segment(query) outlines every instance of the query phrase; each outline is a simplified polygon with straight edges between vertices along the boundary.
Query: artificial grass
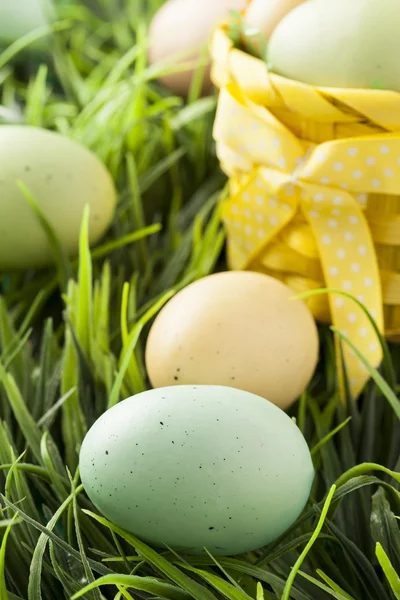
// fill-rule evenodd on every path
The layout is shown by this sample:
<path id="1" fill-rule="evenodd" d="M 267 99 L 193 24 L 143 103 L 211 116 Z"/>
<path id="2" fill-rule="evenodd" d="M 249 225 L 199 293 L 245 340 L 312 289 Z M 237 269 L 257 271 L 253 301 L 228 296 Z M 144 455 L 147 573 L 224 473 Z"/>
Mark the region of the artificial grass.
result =
<path id="1" fill-rule="evenodd" d="M 47 65 L 23 48 L 25 39 L 0 54 L 1 122 L 23 122 L 58 130 L 95 150 L 111 170 L 119 192 L 118 211 L 108 236 L 90 252 L 87 241 L 87 213 L 82 225 L 79 261 L 68 261 L 53 239 L 57 267 L 44 272 L 0 273 L 0 482 L 1 495 L 0 600 L 56 600 L 74 597 L 127 599 L 268 600 L 391 600 L 400 598 L 399 474 L 400 431 L 398 417 L 399 348 L 385 346 L 385 361 L 380 373 L 372 370 L 373 378 L 358 404 L 338 390 L 332 331 L 321 326 L 321 360 L 313 383 L 292 411 L 311 448 L 317 474 L 310 501 L 299 521 L 280 539 L 259 551 L 233 558 L 179 556 L 167 549 L 160 554 L 99 516 L 83 492 L 77 469 L 79 447 L 87 429 L 107 407 L 148 387 L 142 352 L 150 320 L 169 297 L 188 282 L 224 267 L 224 236 L 218 212 L 224 196 L 225 179 L 219 169 L 211 137 L 216 98 L 200 98 L 201 68 L 186 104 L 153 82 L 160 70 L 146 65 L 146 29 L 151 15 L 162 2 L 151 0 L 92 0 L 88 2 L 62 3 Z"/>

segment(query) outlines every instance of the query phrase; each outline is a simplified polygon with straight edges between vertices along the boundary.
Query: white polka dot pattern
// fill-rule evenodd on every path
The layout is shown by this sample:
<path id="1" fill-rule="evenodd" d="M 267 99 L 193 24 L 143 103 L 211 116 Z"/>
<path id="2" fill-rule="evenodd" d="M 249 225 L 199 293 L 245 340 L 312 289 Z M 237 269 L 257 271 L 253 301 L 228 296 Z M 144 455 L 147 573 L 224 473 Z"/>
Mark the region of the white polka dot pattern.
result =
<path id="1" fill-rule="evenodd" d="M 360 202 L 365 202 L 365 193 L 398 194 L 398 179 L 400 175 L 400 163 L 398 158 L 400 154 L 400 139 L 393 138 L 384 145 L 378 135 L 373 138 L 359 138 L 356 148 L 353 141 L 344 140 L 329 142 L 323 144 L 325 160 L 320 162 L 320 147 L 316 150 L 304 167 L 307 171 L 307 178 L 323 183 L 328 180 L 332 186 L 344 189 L 351 189 L 355 194 L 359 193 L 364 195 Z"/>
<path id="2" fill-rule="evenodd" d="M 364 214 L 369 194 L 397 194 L 400 174 L 400 139 L 376 135 L 370 138 L 346 139 L 324 143 L 311 150 L 307 148 L 269 112 L 258 106 L 256 111 L 237 100 L 226 88 L 222 90 L 214 133 L 220 162 L 233 183 L 234 192 L 224 206 L 223 217 L 228 237 L 229 264 L 236 269 L 247 268 L 257 262 L 261 264 L 266 251 L 273 252 L 270 243 L 302 216 L 308 225 L 322 270 L 319 274 L 310 257 L 308 267 L 301 267 L 306 273 L 309 268 L 324 286 L 341 291 L 345 295 L 329 294 L 330 316 L 335 326 L 353 343 L 372 365 L 377 366 L 381 359 L 380 345 L 376 342 L 374 329 L 363 311 L 348 294 L 358 298 L 375 317 L 379 328 L 383 330 L 382 296 L 379 271 L 370 230 Z M 352 382 L 352 393 L 358 396 L 368 377 L 363 365 L 347 344 L 342 344 L 346 366 Z M 225 116 L 230 109 L 235 109 L 236 119 L 229 119 Z M 312 257 L 314 251 L 307 246 L 303 256 Z M 295 243 L 309 243 L 299 233 Z"/>

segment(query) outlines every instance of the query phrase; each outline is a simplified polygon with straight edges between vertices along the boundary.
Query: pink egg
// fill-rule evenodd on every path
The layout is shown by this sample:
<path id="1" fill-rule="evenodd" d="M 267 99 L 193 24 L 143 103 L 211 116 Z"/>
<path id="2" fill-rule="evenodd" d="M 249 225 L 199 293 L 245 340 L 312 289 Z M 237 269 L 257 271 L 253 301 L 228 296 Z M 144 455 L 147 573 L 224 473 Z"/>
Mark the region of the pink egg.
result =
<path id="1" fill-rule="evenodd" d="M 304 2 L 304 0 L 252 0 L 252 1 L 246 11 L 245 18 L 247 25 L 255 29 L 256 29 L 268 39 L 277 25 L 283 18 L 287 14 L 295 8 Z"/>
<path id="2" fill-rule="evenodd" d="M 248 0 L 168 0 L 156 14 L 151 25 L 149 35 L 150 42 L 149 55 L 150 64 L 166 64 L 170 65 L 187 63 L 200 62 L 203 53 L 207 48 L 212 32 L 219 23 L 229 16 L 230 10 L 239 11 L 244 9 Z M 160 76 L 160 81 L 178 95 L 186 96 L 189 91 L 195 68 L 190 68 L 176 73 Z M 211 90 L 210 73 L 210 68 L 207 54 L 204 54 L 207 65 L 204 84 L 204 91 Z"/>

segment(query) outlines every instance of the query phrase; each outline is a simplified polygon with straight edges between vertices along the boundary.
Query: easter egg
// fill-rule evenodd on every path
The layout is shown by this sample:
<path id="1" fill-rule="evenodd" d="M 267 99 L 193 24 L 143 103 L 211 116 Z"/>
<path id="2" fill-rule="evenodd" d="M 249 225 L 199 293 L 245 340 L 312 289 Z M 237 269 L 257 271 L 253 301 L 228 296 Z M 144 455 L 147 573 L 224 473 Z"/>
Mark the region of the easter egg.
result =
<path id="1" fill-rule="evenodd" d="M 80 474 L 87 494 L 99 511 L 112 522 L 152 545 L 162 548 L 166 545 L 182 552 L 202 554 L 205 546 L 214 555 L 233 555 L 256 549 L 274 540 L 287 530 L 301 513 L 309 497 L 314 476 L 314 471 L 309 449 L 299 428 L 284 412 L 262 398 L 237 389 L 215 386 L 175 386 L 145 392 L 125 400 L 104 413 L 92 427 L 83 442 L 80 454 Z"/>
<path id="2" fill-rule="evenodd" d="M 228 16 L 231 10 L 240 11 L 246 6 L 247 0 L 197 0 L 169 0 L 157 12 L 152 22 L 149 33 L 149 59 L 151 64 L 164 64 L 170 66 L 199 62 L 203 56 L 207 59 L 207 54 L 204 54 L 214 28 L 224 19 Z M 159 80 L 177 94 L 185 96 L 189 91 L 196 65 L 192 68 L 162 76 Z M 211 89 L 210 75 L 208 66 L 205 76 L 204 87 L 206 91 Z"/>
<path id="3" fill-rule="evenodd" d="M 11 43 L 23 36 L 31 32 L 40 27 L 47 25 L 47 17 L 45 11 L 46 4 L 41 0 L 15 0 L 0 2 L 0 43 L 3 45 Z"/>
<path id="4" fill-rule="evenodd" d="M 154 388 L 180 384 L 212 384 L 235 387 L 262 396 L 284 409 L 290 406 L 306 388 L 314 372 L 317 363 L 319 346 L 316 326 L 308 307 L 300 300 L 294 300 L 292 291 L 282 283 L 266 275 L 252 272 L 230 271 L 209 276 L 192 283 L 170 300 L 160 312 L 153 323 L 146 346 L 146 364 L 149 377 Z"/>
<path id="5" fill-rule="evenodd" d="M 245 21 L 248 26 L 255 29 L 268 39 L 277 25 L 284 16 L 304 1 L 305 0 L 252 0 L 249 5 L 245 13 Z"/>
<path id="6" fill-rule="evenodd" d="M 32 196 L 55 233 L 61 245 L 70 256 L 77 256 L 82 217 L 85 205 L 90 205 L 89 234 L 90 243 L 95 243 L 105 232 L 112 220 L 116 203 L 116 193 L 112 179 L 106 168 L 94 154 L 82 145 L 62 135 L 38 128 L 26 126 L 2 125 L 0 129 L 0 268 L 20 268 L 41 267 L 53 263 L 53 257 L 47 235 L 38 218 L 18 184 L 22 183 Z"/>
<path id="7" fill-rule="evenodd" d="M 389 90 L 400 91 L 400 69 L 398 57 L 400 53 L 399 25 L 400 21 L 400 3 L 396 0 L 336 0 L 331 2 L 326 0 L 309 0 L 287 15 L 276 28 L 270 39 L 269 50 L 269 63 L 272 71 L 285 77 L 318 86 L 351 88 L 381 88 Z"/>

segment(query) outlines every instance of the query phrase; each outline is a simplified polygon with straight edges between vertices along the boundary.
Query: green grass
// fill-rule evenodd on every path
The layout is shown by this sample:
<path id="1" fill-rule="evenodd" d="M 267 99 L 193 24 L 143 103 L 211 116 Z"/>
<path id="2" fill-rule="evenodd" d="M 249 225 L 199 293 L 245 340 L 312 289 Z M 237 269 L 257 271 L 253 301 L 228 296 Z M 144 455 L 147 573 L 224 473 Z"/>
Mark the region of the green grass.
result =
<path id="1" fill-rule="evenodd" d="M 9 123 L 24 122 L 57 130 L 89 146 L 104 160 L 114 177 L 119 195 L 118 209 L 111 230 L 96 248 L 88 250 L 87 213 L 82 225 L 79 260 L 68 261 L 49 230 L 57 267 L 48 271 L 0 274 L 0 592 L 1 600 L 58 600 L 62 598 L 208 600 L 394 600 L 399 598 L 400 550 L 399 520 L 400 506 L 399 348 L 384 346 L 385 361 L 379 373 L 371 368 L 372 379 L 359 403 L 339 395 L 332 331 L 321 327 L 321 360 L 313 383 L 292 411 L 310 446 L 317 474 L 309 503 L 298 521 L 281 539 L 253 553 L 227 558 L 178 556 L 168 550 L 158 553 L 98 515 L 83 491 L 77 469 L 79 447 L 88 428 L 109 406 L 148 387 L 142 354 L 150 320 L 170 297 L 189 282 L 224 267 L 224 236 L 220 221 L 220 204 L 226 182 L 218 167 L 211 134 L 216 98 L 198 98 L 199 81 L 194 84 L 188 104 L 169 94 L 154 81 L 160 70 L 146 65 L 146 27 L 160 0 L 93 0 L 87 4 L 60 2 L 59 21 L 52 45 L 52 60 L 45 62 L 23 48 L 29 40 L 20 40 L 0 56 L 0 121 Z M 27 201 L 36 206 L 26 189 Z"/>

